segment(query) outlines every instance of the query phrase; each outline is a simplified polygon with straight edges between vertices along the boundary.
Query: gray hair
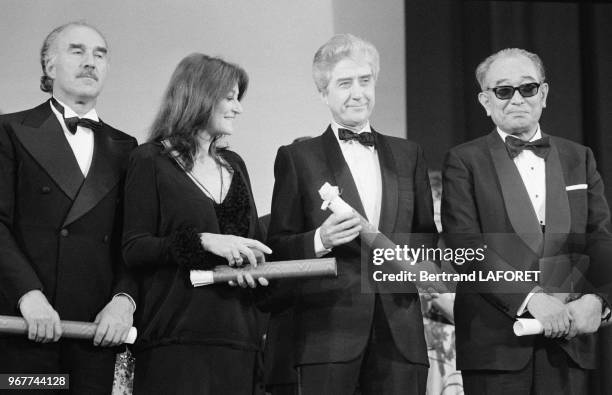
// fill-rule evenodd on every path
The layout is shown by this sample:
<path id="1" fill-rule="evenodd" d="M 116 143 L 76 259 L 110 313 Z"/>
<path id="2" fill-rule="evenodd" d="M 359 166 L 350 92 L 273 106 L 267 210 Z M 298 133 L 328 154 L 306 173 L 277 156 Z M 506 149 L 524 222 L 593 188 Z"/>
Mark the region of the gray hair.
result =
<path id="1" fill-rule="evenodd" d="M 350 34 L 339 34 L 334 36 L 322 46 L 318 50 L 315 54 L 312 67 L 313 78 L 319 92 L 325 92 L 330 81 L 332 71 L 336 64 L 342 60 L 348 58 L 355 60 L 365 59 L 370 66 L 372 70 L 374 80 L 376 80 L 380 69 L 378 50 L 369 42 Z"/>
<path id="2" fill-rule="evenodd" d="M 46 67 L 53 55 L 53 51 L 51 49 L 54 45 L 59 35 L 68 28 L 74 26 L 85 26 L 97 32 L 103 39 L 106 44 L 106 39 L 98 29 L 84 21 L 72 21 L 56 28 L 49 33 L 43 43 L 40 52 L 40 61 L 43 74 L 40 79 L 40 89 L 44 92 L 51 93 L 53 89 L 53 79 L 47 75 Z"/>
<path id="3" fill-rule="evenodd" d="M 545 82 L 545 69 L 542 61 L 539 56 L 523 49 L 517 48 L 505 48 L 491 55 L 479 64 L 475 72 L 476 79 L 482 90 L 485 90 L 485 77 L 489 70 L 492 63 L 498 59 L 504 57 L 511 57 L 522 56 L 527 58 L 532 61 L 538 72 L 540 78 L 540 82 Z"/>

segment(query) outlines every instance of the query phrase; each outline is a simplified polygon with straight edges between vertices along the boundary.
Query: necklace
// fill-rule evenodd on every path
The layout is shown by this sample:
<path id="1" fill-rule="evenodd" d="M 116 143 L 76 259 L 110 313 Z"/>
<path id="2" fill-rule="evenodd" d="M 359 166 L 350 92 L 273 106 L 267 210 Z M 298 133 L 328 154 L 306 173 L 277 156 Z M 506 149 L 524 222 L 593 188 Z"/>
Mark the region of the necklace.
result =
<path id="1" fill-rule="evenodd" d="M 177 151 L 172 149 L 172 146 L 167 138 L 161 141 L 163 146 L 170 151 L 170 155 L 192 181 L 194 181 L 199 188 L 214 202 L 218 204 L 222 204 L 223 190 L 223 177 L 222 170 L 220 162 L 216 162 L 220 177 L 220 185 L 219 202 L 217 203 L 213 195 L 195 176 L 192 171 L 187 171 L 184 162 L 181 158 Z M 230 175 L 232 174 L 230 171 Z"/>
<path id="2" fill-rule="evenodd" d="M 217 162 L 216 163 L 219 174 L 220 180 L 220 185 L 219 200 L 217 201 L 214 196 L 195 176 L 192 171 L 188 173 L 191 177 L 198 185 L 215 203 L 220 204 L 224 201 L 222 200 L 223 194 L 223 186 L 224 188 L 223 179 L 223 174 L 221 165 Z"/>

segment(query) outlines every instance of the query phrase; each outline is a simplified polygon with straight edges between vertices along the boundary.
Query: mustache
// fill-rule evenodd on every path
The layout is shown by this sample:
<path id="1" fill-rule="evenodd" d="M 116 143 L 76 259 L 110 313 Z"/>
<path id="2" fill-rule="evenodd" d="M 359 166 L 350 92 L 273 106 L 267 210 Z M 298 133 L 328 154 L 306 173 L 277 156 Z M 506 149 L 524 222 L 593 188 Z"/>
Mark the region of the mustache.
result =
<path id="1" fill-rule="evenodd" d="M 95 72 L 91 70 L 86 70 L 77 74 L 77 78 L 91 78 L 95 80 L 96 81 L 98 81 L 98 78 Z"/>

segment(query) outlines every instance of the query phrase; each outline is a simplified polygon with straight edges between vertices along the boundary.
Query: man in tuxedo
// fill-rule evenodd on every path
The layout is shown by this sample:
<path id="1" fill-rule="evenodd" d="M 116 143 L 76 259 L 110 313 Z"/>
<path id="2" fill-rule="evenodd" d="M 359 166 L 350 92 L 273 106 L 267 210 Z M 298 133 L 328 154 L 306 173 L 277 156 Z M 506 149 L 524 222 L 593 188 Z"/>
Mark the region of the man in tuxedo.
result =
<path id="1" fill-rule="evenodd" d="M 463 373 L 465 394 L 588 394 L 588 370 L 596 368 L 596 333 L 603 318 L 609 317 L 610 257 L 612 253 L 612 238 L 608 229 L 610 216 L 602 182 L 591 149 L 567 140 L 545 134 L 540 127 L 539 120 L 546 103 L 549 90 L 542 62 L 538 56 L 525 50 L 513 48 L 500 51 L 490 56 L 477 67 L 476 76 L 481 89 L 477 99 L 497 127 L 489 134 L 454 148 L 445 157 L 443 183 L 442 224 L 450 247 L 488 247 L 485 261 L 456 267 L 461 271 L 540 271 L 541 278 L 507 283 L 459 284 L 455 304 L 457 367 Z M 536 318 L 544 327 L 543 335 L 516 337 L 513 332 L 513 321 L 519 316 Z M 589 260 L 586 270 L 579 269 L 578 253 Z M 567 267 L 564 273 L 547 276 L 549 272 Z M 561 283 L 569 279 L 573 286 L 569 288 Z"/>
<path id="2" fill-rule="evenodd" d="M 415 143 L 376 132 L 370 125 L 369 119 L 375 104 L 375 86 L 379 68 L 379 57 L 374 45 L 349 34 L 335 35 L 316 52 L 313 63 L 313 77 L 322 99 L 331 111 L 331 123 L 321 136 L 282 147 L 278 151 L 275 164 L 275 181 L 268 241 L 276 259 L 303 259 L 327 256 L 336 258 L 338 265 L 338 277 L 298 281 L 287 294 L 294 309 L 294 346 L 299 391 L 303 394 L 353 394 L 358 387 L 363 394 L 425 394 L 428 361 L 418 294 L 413 284 L 407 284 L 401 294 L 379 293 L 379 286 L 361 272 L 360 220 L 355 213 L 340 215 L 321 210 L 322 202 L 317 190 L 326 182 L 339 187 L 344 200 L 388 236 L 393 237 L 397 233 L 428 233 L 435 238 L 431 190 L 421 148 Z"/>
<path id="3" fill-rule="evenodd" d="M 106 41 L 98 31 L 85 23 L 75 22 L 58 27 L 47 36 L 41 50 L 42 77 L 41 89 L 52 94 L 51 99 L 32 109 L 0 116 L 0 263 L 0 314 L 23 316 L 27 324 L 28 337 L 0 336 L 0 373 L 70 373 L 70 392 L 80 394 L 109 394 L 112 387 L 115 353 L 111 346 L 122 344 L 126 338 L 135 308 L 135 283 L 123 268 L 120 252 L 122 189 L 125 167 L 129 152 L 137 145 L 135 139 L 100 121 L 95 109 L 96 101 L 105 81 L 108 65 L 108 49 Z M 97 328 L 93 341 L 63 339 L 60 320 L 95 321 Z"/>

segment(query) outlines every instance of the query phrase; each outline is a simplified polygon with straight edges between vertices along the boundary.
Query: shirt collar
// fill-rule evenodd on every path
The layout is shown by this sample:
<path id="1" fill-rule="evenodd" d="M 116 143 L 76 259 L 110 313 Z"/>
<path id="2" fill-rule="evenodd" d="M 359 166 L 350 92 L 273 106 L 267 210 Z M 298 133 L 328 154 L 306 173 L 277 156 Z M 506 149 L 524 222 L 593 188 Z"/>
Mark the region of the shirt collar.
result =
<path id="1" fill-rule="evenodd" d="M 98 122 L 99 119 L 96 111 L 94 107 L 83 116 L 81 117 L 67 105 L 54 96 L 55 100 L 64 107 L 64 117 L 69 118 L 73 117 L 86 118 Z M 62 114 L 51 104 L 50 104 L 53 111 L 60 118 Z"/>
<path id="2" fill-rule="evenodd" d="M 539 124 L 538 125 L 536 132 L 532 138 L 528 141 L 534 141 L 539 139 L 542 138 L 542 133 Z M 509 136 L 513 136 L 503 131 L 498 127 L 496 128 L 497 132 L 503 141 L 505 141 L 506 137 Z"/>

